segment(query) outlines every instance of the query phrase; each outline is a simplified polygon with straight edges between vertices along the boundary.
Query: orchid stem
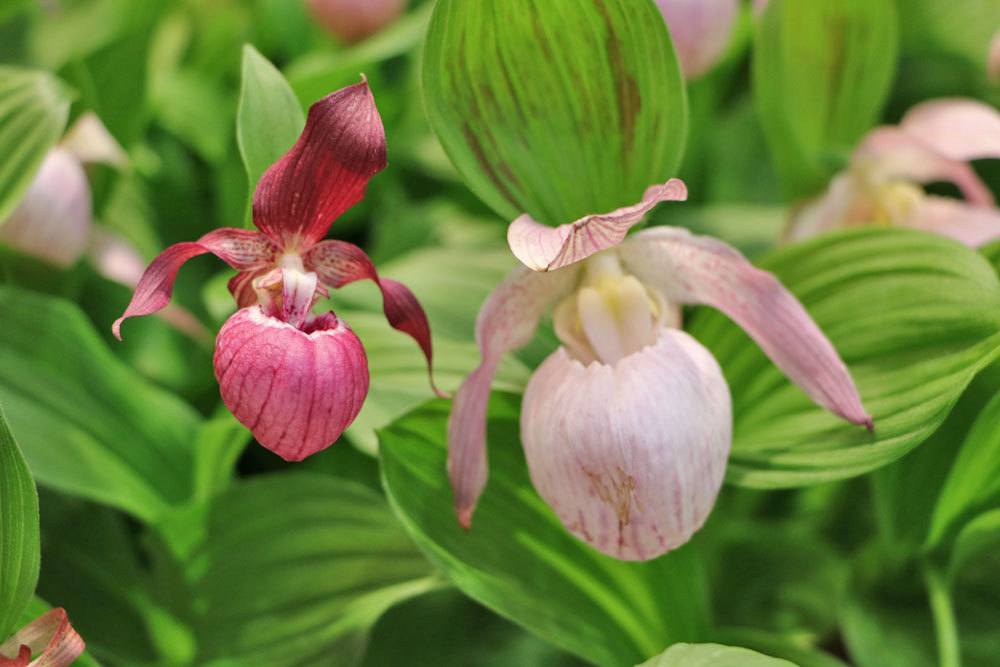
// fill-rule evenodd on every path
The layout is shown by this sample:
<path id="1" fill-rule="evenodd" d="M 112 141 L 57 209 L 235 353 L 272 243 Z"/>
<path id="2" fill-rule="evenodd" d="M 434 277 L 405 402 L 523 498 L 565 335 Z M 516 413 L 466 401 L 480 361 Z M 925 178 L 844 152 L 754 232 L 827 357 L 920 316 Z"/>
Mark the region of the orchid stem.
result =
<path id="1" fill-rule="evenodd" d="M 939 666 L 944 667 L 961 667 L 962 663 L 958 629 L 948 584 L 946 577 L 938 568 L 925 560 L 921 565 L 921 570 L 927 590 L 935 628 L 939 659 Z"/>

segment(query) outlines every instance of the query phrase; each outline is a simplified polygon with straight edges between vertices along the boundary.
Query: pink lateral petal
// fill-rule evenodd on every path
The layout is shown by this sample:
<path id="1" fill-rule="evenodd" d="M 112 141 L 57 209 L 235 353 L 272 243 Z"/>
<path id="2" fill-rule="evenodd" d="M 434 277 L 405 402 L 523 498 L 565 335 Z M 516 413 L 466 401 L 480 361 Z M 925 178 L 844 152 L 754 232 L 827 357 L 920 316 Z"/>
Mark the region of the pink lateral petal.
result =
<path id="1" fill-rule="evenodd" d="M 123 321 L 131 317 L 149 315 L 163 308 L 169 303 L 177 273 L 183 264 L 190 259 L 210 252 L 237 270 L 249 271 L 261 268 L 273 262 L 276 248 L 268 238 L 255 231 L 230 228 L 222 228 L 208 233 L 195 242 L 178 243 L 169 247 L 152 261 L 139 281 L 130 303 L 122 316 L 111 326 L 115 337 L 121 340 L 120 328 Z"/>
<path id="2" fill-rule="evenodd" d="M 92 223 L 90 186 L 81 163 L 67 151 L 57 148 L 49 152 L 23 199 L 8 219 L 0 225 L 0 244 L 7 245 L 21 252 L 64 268 L 72 266 L 85 252 Z"/>
<path id="3" fill-rule="evenodd" d="M 739 0 L 655 0 L 667 23 L 685 78 L 689 80 L 695 79 L 710 70 L 719 60 L 729 43 L 739 11 Z"/>
<path id="4" fill-rule="evenodd" d="M 848 171 L 836 175 L 831 181 L 826 191 L 820 196 L 801 204 L 792 214 L 790 223 L 784 237 L 787 242 L 795 242 L 815 237 L 820 234 L 852 224 L 872 222 L 867 219 L 870 208 L 867 196 L 858 186 L 857 178 Z"/>
<path id="5" fill-rule="evenodd" d="M 93 112 L 87 112 L 80 116 L 61 141 L 59 146 L 73 155 L 83 164 L 94 163 L 106 164 L 121 169 L 128 167 L 129 161 L 128 156 L 122 147 Z"/>
<path id="6" fill-rule="evenodd" d="M 882 178 L 901 178 L 918 182 L 947 181 L 954 183 L 970 202 L 985 205 L 994 203 L 994 198 L 989 188 L 985 185 L 966 161 L 950 158 L 914 134 L 893 126 L 883 126 L 870 131 L 852 157 L 852 168 L 873 168 Z"/>
<path id="7" fill-rule="evenodd" d="M 949 98 L 924 102 L 909 110 L 900 123 L 900 128 L 947 158 L 958 161 L 965 161 L 988 158 L 1000 158 L 1000 111 L 985 103 L 973 99 Z"/>
<path id="8" fill-rule="evenodd" d="M 524 394 L 521 416 L 521 436 L 533 484 L 570 532 L 605 554 L 623 560 L 649 560 L 686 543 L 707 520 L 722 484 L 732 437 L 731 402 L 727 383 L 714 357 L 698 342 L 682 330 L 662 329 L 656 343 L 611 365 L 596 363 L 584 365 L 560 348 L 535 371 Z"/>
<path id="9" fill-rule="evenodd" d="M 259 306 L 240 309 L 226 321 L 217 338 L 214 366 L 223 401 L 235 417 L 248 428 L 262 445 L 288 461 L 299 461 L 330 446 L 353 421 L 361 409 L 369 388 L 367 357 L 361 342 L 348 326 L 331 313 L 315 317 L 303 330 L 264 314 Z"/>
<path id="10" fill-rule="evenodd" d="M 253 219 L 258 228 L 273 239 L 281 241 L 284 247 L 304 249 L 323 238 L 336 218 L 363 198 L 368 181 L 386 166 L 386 141 L 381 119 L 366 80 L 333 93 L 312 105 L 302 134 L 291 150 L 265 172 L 258 183 L 253 200 Z"/>
<path id="11" fill-rule="evenodd" d="M 975 248 L 1000 238 L 1000 210 L 994 207 L 979 206 L 944 197 L 928 196 L 915 208 L 910 216 L 899 222 L 905 226 L 943 235 Z"/>
<path id="12" fill-rule="evenodd" d="M 654 185 L 647 189 L 640 203 L 600 215 L 590 215 L 573 222 L 553 228 L 539 223 L 526 214 L 519 217 L 509 226 L 507 236 L 509 245 L 514 255 L 528 267 L 536 271 L 549 271 L 561 268 L 582 260 L 596 253 L 619 244 L 624 239 L 630 228 L 637 224 L 659 203 L 665 201 L 682 201 L 687 199 L 686 185 L 678 179 L 672 179 L 661 185 Z"/>
<path id="13" fill-rule="evenodd" d="M 459 523 L 469 529 L 475 507 L 487 481 L 488 471 L 486 452 L 486 418 L 492 380 L 501 356 L 530 342 L 539 321 L 548 308 L 569 293 L 579 280 L 579 268 L 570 268 L 543 274 L 518 267 L 490 295 L 481 308 L 476 325 L 476 337 L 481 356 L 480 366 L 465 379 L 455 396 L 448 427 L 448 471 L 454 494 L 455 508 Z"/>
<path id="14" fill-rule="evenodd" d="M 627 270 L 648 285 L 658 288 L 670 299 L 679 303 L 708 305 L 722 311 L 749 334 L 782 371 L 816 402 L 850 422 L 872 428 L 872 418 L 865 411 L 851 375 L 835 349 L 798 300 L 772 274 L 754 267 L 736 250 L 714 238 L 695 236 L 683 229 L 659 227 L 639 233 L 621 247 L 620 253 Z"/>
<path id="15" fill-rule="evenodd" d="M 26 664 L 32 667 L 69 667 L 85 650 L 85 643 L 72 626 L 64 609 L 56 608 L 47 612 L 27 625 L 0 646 L 0 656 L 17 656 L 17 660 L 12 664 L 21 667 Z M 39 656 L 29 663 L 20 662 L 23 658 L 25 645 L 28 649 L 28 655 L 35 654 Z"/>
<path id="16" fill-rule="evenodd" d="M 433 349 L 429 322 L 421 305 L 414 294 L 402 283 L 379 276 L 372 261 L 362 249 L 352 244 L 336 240 L 327 240 L 317 244 L 308 251 L 303 259 L 306 269 L 317 273 L 320 283 L 336 289 L 355 281 L 369 279 L 375 282 L 382 292 L 384 314 L 392 327 L 411 336 L 417 343 L 425 356 L 432 388 L 438 396 L 447 397 L 434 386 L 432 369 Z"/>

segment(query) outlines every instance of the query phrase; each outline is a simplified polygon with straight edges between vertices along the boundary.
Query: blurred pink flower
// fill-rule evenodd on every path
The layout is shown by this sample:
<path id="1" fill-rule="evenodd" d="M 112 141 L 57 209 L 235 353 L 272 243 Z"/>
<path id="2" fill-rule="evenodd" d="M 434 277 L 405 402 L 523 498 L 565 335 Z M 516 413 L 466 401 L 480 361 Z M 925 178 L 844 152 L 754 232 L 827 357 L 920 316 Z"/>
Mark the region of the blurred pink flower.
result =
<path id="1" fill-rule="evenodd" d="M 85 650 L 85 643 L 72 627 L 64 609 L 58 608 L 49 611 L 30 623 L 0 645 L 0 667 L 69 667 Z M 33 660 L 33 655 L 38 656 Z"/>
<path id="2" fill-rule="evenodd" d="M 989 78 L 995 82 L 1000 83 L 1000 30 L 994 36 L 989 49 L 987 61 L 987 70 Z"/>
<path id="3" fill-rule="evenodd" d="M 394 21 L 405 11 L 409 0 L 306 0 L 307 7 L 317 22 L 334 35 L 343 41 L 350 43 L 359 41 L 377 32 Z"/>
<path id="4" fill-rule="evenodd" d="M 787 375 L 821 405 L 853 423 L 872 426 L 846 366 L 799 302 L 769 273 L 756 269 L 732 247 L 712 238 L 695 236 L 679 228 L 657 227 L 624 237 L 658 202 L 686 200 L 685 184 L 674 179 L 648 189 L 641 203 L 551 229 L 523 215 L 511 224 L 507 237 L 513 253 L 527 266 L 515 270 L 489 297 L 480 312 L 475 331 L 483 360 L 456 394 L 449 426 L 449 470 L 459 522 L 467 528 L 487 480 L 486 414 L 491 382 L 502 355 L 529 342 L 542 315 L 554 306 L 555 333 L 563 345 L 534 372 L 522 401 L 521 436 L 533 484 L 570 532 L 608 555 L 627 560 L 647 560 L 684 544 L 707 519 L 720 488 L 731 443 L 731 401 L 723 373 L 710 353 L 680 328 L 682 304 L 703 304 L 718 308 L 740 325 Z"/>
<path id="5" fill-rule="evenodd" d="M 708 72 L 720 59 L 729 43 L 740 9 L 738 0 L 655 0 L 668 25 L 684 76 L 690 81 Z"/>
<path id="6" fill-rule="evenodd" d="M 945 235 L 972 246 L 978 246 L 1000 236 L 1000 213 L 992 194 L 968 163 L 973 159 L 1000 158 L 1000 112 L 982 102 L 964 99 L 942 99 L 923 103 L 911 109 L 897 126 L 883 126 L 870 131 L 853 154 L 848 168 L 833 178 L 825 194 L 801 206 L 794 216 L 787 235 L 790 240 L 801 240 L 835 228 L 869 224 L 901 225 Z M 966 201 L 927 194 L 920 185 L 936 181 L 949 181 L 959 188 Z"/>
<path id="7" fill-rule="evenodd" d="M 311 308 L 327 287 L 338 288 L 357 280 L 370 279 L 382 290 L 384 312 L 391 326 L 415 338 L 431 367 L 431 337 L 426 315 L 414 295 L 401 283 L 379 277 L 370 259 L 360 248 L 344 241 L 322 240 L 336 218 L 363 198 L 368 180 L 386 166 L 386 144 L 381 120 L 366 82 L 336 92 L 312 105 L 300 140 L 260 178 L 253 198 L 253 220 L 259 231 L 231 228 L 213 230 L 195 242 L 179 243 L 168 248 L 147 267 L 124 314 L 112 326 L 118 338 L 123 320 L 156 312 L 168 304 L 177 272 L 188 259 L 211 252 L 239 272 L 228 285 L 240 309 L 224 324 L 217 338 L 214 363 L 223 401 L 240 422 L 249 428 L 260 443 L 288 461 L 300 460 L 332 444 L 357 416 L 368 392 L 369 380 L 366 354 L 358 337 L 332 312 L 314 315 Z"/>

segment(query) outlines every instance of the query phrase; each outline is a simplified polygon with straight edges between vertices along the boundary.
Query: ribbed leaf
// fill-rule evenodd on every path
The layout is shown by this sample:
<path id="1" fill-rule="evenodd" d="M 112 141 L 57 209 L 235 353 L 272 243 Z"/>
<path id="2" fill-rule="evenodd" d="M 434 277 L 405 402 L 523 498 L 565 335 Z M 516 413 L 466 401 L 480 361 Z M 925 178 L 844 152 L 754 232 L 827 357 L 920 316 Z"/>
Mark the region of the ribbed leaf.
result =
<path id="1" fill-rule="evenodd" d="M 676 644 L 660 655 L 644 663 L 639 667 L 796 667 L 792 662 L 766 656 L 747 649 L 711 644 Z"/>
<path id="2" fill-rule="evenodd" d="M 3 314 L 3 325 L 0 329 L 0 398 L 38 483 L 116 507 L 145 520 L 152 520 L 172 502 L 186 500 L 191 495 L 192 445 L 201 419 L 188 405 L 150 384 L 112 355 L 79 308 L 68 302 L 0 285 L 0 310 Z"/>
<path id="3" fill-rule="evenodd" d="M 396 512 L 417 542 L 456 586 L 468 595 L 560 647 L 600 665 L 638 664 L 673 642 L 696 639 L 703 631 L 706 609 L 703 584 L 695 550 L 691 546 L 646 563 L 624 562 L 604 556 L 570 535 L 531 486 L 519 441 L 518 397 L 496 393 L 491 405 L 489 429 L 490 453 L 490 479 L 469 532 L 460 528 L 454 515 L 451 492 L 446 473 L 446 426 L 451 403 L 443 401 L 430 402 L 379 433 L 385 487 Z"/>
<path id="4" fill-rule="evenodd" d="M 18 630 L 20 616 L 33 596 L 39 573 L 40 553 L 39 510 L 37 492 L 29 470 L 8 425 L 2 409 L 0 409 L 0 642 Z"/>
<path id="5" fill-rule="evenodd" d="M 500 215 L 510 220 L 524 211 L 546 224 L 564 224 L 590 213 L 600 213 L 638 202 L 645 188 L 675 175 L 686 133 L 686 103 L 684 87 L 663 19 L 650 0 L 508 0 L 504 2 L 469 2 L 465 0 L 439 0 L 431 20 L 424 57 L 423 82 L 427 112 L 433 129 L 470 188 Z"/>
<path id="6" fill-rule="evenodd" d="M 62 135 L 69 111 L 69 102 L 60 83 L 47 73 L 0 66 L 0 225 L 8 218 L 32 181 L 46 154 Z"/>
<path id="7" fill-rule="evenodd" d="M 898 28 L 894 0 L 772 0 L 759 24 L 755 38 L 753 64 L 753 89 L 761 123 L 789 195 L 796 196 L 808 195 L 825 184 L 838 153 L 849 151 L 863 134 L 876 123 L 888 93 L 896 65 L 898 46 Z"/>
<path id="8" fill-rule="evenodd" d="M 792 385 L 738 327 L 716 312 L 697 314 L 690 330 L 714 352 L 729 381 L 734 403 L 735 436 L 728 478 L 734 484 L 765 488 L 797 486 L 845 478 L 875 469 L 901 457 L 935 431 L 975 374 L 997 355 L 1000 344 L 1000 283 L 994 270 L 981 256 L 950 240 L 910 231 L 867 228 L 825 236 L 810 243 L 781 250 L 760 265 L 774 272 L 797 295 L 835 345 L 855 376 L 866 408 L 875 416 L 874 434 L 841 421 L 812 403 L 802 391 Z"/>

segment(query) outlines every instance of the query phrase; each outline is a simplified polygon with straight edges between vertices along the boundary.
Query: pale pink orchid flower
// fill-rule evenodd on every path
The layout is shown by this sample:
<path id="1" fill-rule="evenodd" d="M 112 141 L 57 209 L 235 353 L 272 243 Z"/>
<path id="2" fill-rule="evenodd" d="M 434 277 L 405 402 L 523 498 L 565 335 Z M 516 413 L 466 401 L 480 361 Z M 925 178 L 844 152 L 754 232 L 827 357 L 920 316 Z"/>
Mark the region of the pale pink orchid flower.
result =
<path id="1" fill-rule="evenodd" d="M 994 36 L 990 45 L 987 58 L 987 72 L 990 79 L 996 83 L 1000 83 L 1000 30 Z"/>
<path id="2" fill-rule="evenodd" d="M 685 184 L 674 179 L 649 188 L 639 204 L 552 228 L 523 215 L 510 225 L 507 241 L 522 264 L 485 301 L 475 327 L 482 362 L 456 393 L 448 430 L 449 448 L 448 466 L 459 524 L 470 529 L 473 512 L 487 482 L 486 417 L 491 382 L 502 355 L 529 342 L 542 315 L 554 308 L 554 331 L 562 344 L 534 373 L 524 393 L 521 416 L 521 437 L 533 485 L 570 532 L 605 554 L 624 560 L 648 560 L 686 543 L 707 519 L 721 486 L 732 439 L 731 397 L 721 369 L 709 351 L 681 328 L 681 306 L 700 303 L 722 310 L 755 340 L 774 362 L 816 402 L 852 423 L 873 427 L 844 362 L 796 298 L 771 274 L 755 268 L 737 251 L 718 240 L 671 227 L 656 227 L 625 237 L 658 202 L 686 200 Z"/>
<path id="3" fill-rule="evenodd" d="M 224 404 L 261 444 L 288 461 L 298 461 L 331 445 L 355 419 L 370 388 L 367 358 L 361 342 L 347 324 L 332 312 L 313 314 L 313 304 L 330 289 L 368 278 L 381 289 L 384 312 L 391 326 L 413 337 L 423 352 L 430 370 L 433 349 L 426 315 L 413 293 L 399 282 L 380 277 L 368 256 L 358 246 L 338 240 L 322 240 L 336 218 L 363 198 L 368 181 L 386 166 L 386 145 L 383 125 L 368 85 L 364 81 L 324 97 L 310 108 L 306 125 L 296 144 L 261 176 L 253 197 L 253 221 L 259 231 L 233 228 L 215 229 L 194 242 L 178 243 L 166 249 L 147 267 L 123 316 L 114 323 L 113 332 L 118 338 L 123 320 L 156 312 L 168 304 L 177 272 L 188 259 L 211 252 L 238 271 L 228 285 L 240 309 L 226 321 L 217 337 L 213 364 Z"/>
<path id="4" fill-rule="evenodd" d="M 696 79 L 710 70 L 721 58 L 729 44 L 740 10 L 740 0 L 655 0 L 667 23 L 684 77 L 688 80 Z"/>
<path id="5" fill-rule="evenodd" d="M 404 13 L 409 0 L 306 0 L 307 8 L 315 20 L 329 32 L 344 42 L 351 43 L 360 41 L 374 34 L 393 22 Z"/>
<path id="6" fill-rule="evenodd" d="M 58 608 L 49 611 L 30 623 L 0 645 L 0 667 L 68 667 L 85 651 L 85 643 L 72 627 L 64 609 Z"/>
<path id="7" fill-rule="evenodd" d="M 974 159 L 1000 158 L 1000 112 L 985 103 L 968 99 L 940 99 L 922 103 L 912 108 L 896 126 L 882 126 L 870 131 L 855 151 L 846 170 L 835 176 L 822 196 L 801 206 L 794 215 L 787 234 L 788 240 L 797 241 L 837 228 L 871 224 L 898 225 L 940 234 L 974 247 L 1000 237 L 1000 213 L 993 195 L 968 163 Z M 941 181 L 950 182 L 957 186 L 965 201 L 925 193 L 922 184 Z"/>

